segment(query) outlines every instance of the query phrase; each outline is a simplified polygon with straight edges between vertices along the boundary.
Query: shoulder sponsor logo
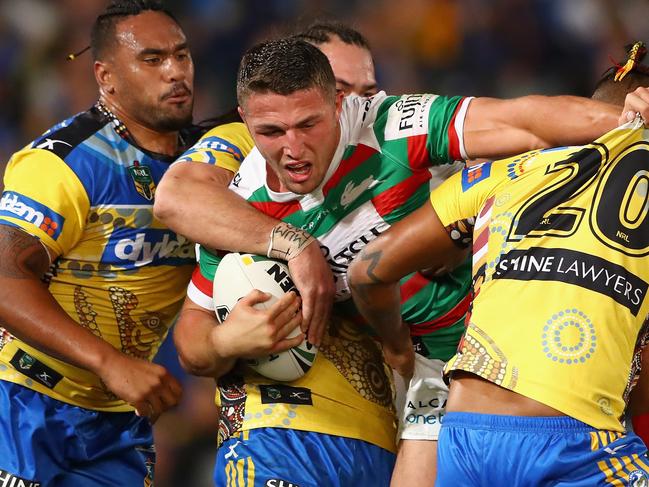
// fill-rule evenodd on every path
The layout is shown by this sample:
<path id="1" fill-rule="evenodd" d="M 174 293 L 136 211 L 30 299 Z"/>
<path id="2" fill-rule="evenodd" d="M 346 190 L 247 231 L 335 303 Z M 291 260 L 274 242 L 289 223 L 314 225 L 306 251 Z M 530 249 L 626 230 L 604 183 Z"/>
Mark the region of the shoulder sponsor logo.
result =
<path id="1" fill-rule="evenodd" d="M 35 226 L 46 233 L 55 240 L 58 238 L 62 230 L 65 219 L 61 215 L 32 199 L 21 194 L 10 191 L 6 191 L 0 200 L 0 217 L 5 216 L 14 218 L 18 218 Z"/>
<path id="2" fill-rule="evenodd" d="M 191 150 L 187 152 L 187 155 L 207 149 L 227 153 L 233 156 L 236 160 L 240 162 L 244 159 L 241 151 L 237 146 L 226 140 L 218 137 L 207 137 L 196 144 Z"/>
<path id="3" fill-rule="evenodd" d="M 0 487 L 41 487 L 42 483 L 40 481 L 30 480 L 17 476 L 6 471 L 0 469 Z"/>
<path id="4" fill-rule="evenodd" d="M 341 196 L 340 202 L 345 208 L 361 196 L 365 192 L 381 183 L 383 181 L 374 179 L 373 174 L 355 185 L 353 181 L 348 182 L 345 187 Z"/>
<path id="5" fill-rule="evenodd" d="M 37 149 L 43 149 L 51 151 L 55 151 L 55 144 L 62 144 L 69 147 L 73 146 L 67 142 L 61 140 L 57 140 L 48 138 L 44 138 L 39 144 L 34 147 Z"/>
<path id="6" fill-rule="evenodd" d="M 463 170 L 461 179 L 462 189 L 464 193 L 473 186 L 478 183 L 490 177 L 491 162 L 487 162 L 479 164 L 467 168 Z"/>
<path id="7" fill-rule="evenodd" d="M 437 95 L 427 94 L 402 95 L 389 109 L 385 130 L 385 140 L 392 140 L 427 134 L 429 127 L 429 114 L 432 103 L 437 97 Z"/>
<path id="8" fill-rule="evenodd" d="M 137 232 L 134 238 L 126 238 L 116 239 L 112 237 L 107 245 L 101 260 L 110 264 L 132 268 L 150 264 L 157 265 L 183 265 L 194 261 L 194 244 L 184 237 L 167 230 L 154 230 L 150 229 L 145 232 Z"/>
<path id="9" fill-rule="evenodd" d="M 636 316 L 645 297 L 649 284 L 623 267 L 596 256 L 576 251 L 564 249 L 548 249 L 537 247 L 533 247 L 527 250 L 513 250 L 502 256 L 497 264 L 493 278 L 498 279 L 557 281 L 579 286 L 607 296 L 628 309 Z"/>

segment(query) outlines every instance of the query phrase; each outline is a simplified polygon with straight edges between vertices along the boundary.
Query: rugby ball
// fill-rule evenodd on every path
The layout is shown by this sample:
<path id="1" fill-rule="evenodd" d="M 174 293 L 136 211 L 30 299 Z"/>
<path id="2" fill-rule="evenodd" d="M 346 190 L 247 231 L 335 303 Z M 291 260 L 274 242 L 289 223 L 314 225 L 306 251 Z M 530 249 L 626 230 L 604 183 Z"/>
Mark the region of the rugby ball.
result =
<path id="1" fill-rule="evenodd" d="M 254 305 L 261 309 L 267 309 L 271 306 L 287 292 L 296 289 L 290 275 L 286 263 L 262 256 L 250 254 L 229 253 L 219 263 L 213 280 L 213 301 L 218 322 L 223 323 L 238 301 L 255 289 L 271 294 L 271 298 L 265 302 Z M 317 355 L 317 348 L 305 339 L 300 345 L 286 351 L 244 361 L 248 366 L 265 377 L 279 381 L 292 381 L 301 377 L 309 371 Z M 293 337 L 301 332 L 297 327 L 288 337 Z"/>

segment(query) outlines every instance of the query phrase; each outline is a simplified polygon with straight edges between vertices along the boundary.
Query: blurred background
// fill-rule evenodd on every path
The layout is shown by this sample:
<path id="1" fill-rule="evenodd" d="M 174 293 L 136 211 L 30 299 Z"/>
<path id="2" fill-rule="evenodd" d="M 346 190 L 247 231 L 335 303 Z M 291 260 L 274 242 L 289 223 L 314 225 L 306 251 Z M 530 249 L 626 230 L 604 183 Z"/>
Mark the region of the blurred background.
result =
<path id="1" fill-rule="evenodd" d="M 234 79 L 240 55 L 253 43 L 270 36 L 278 36 L 298 30 L 315 19 L 337 19 L 346 22 L 366 35 L 373 50 L 379 85 L 389 93 L 422 92 L 507 97 L 529 93 L 589 95 L 604 70 L 625 57 L 623 46 L 634 40 L 649 40 L 649 0 L 242 0 L 167 0 L 166 5 L 177 15 L 188 36 L 196 67 L 195 121 L 221 114 L 235 105 Z M 88 46 L 90 26 L 107 0 L 0 0 L 0 174 L 11 154 L 57 122 L 89 107 L 97 99 L 90 54 L 86 53 L 73 62 L 66 61 L 66 55 Z M 212 402 L 213 382 L 185 378 L 184 403 L 174 411 L 162 417 L 156 427 L 158 458 L 156 487 L 210 485 L 216 437 L 216 410 Z M 173 351 L 164 349 L 162 361 L 174 366 Z"/>

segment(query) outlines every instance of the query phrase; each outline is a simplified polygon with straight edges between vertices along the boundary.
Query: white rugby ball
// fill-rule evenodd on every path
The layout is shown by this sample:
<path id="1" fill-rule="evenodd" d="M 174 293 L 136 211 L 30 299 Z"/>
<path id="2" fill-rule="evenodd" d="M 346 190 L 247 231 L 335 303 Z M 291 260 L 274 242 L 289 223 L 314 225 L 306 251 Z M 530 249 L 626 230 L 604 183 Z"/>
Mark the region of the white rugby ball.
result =
<path id="1" fill-rule="evenodd" d="M 222 323 L 240 299 L 244 297 L 254 289 L 271 294 L 271 298 L 265 302 L 254 305 L 261 309 L 267 309 L 271 306 L 287 292 L 296 289 L 290 275 L 286 263 L 258 255 L 234 253 L 226 254 L 218 265 L 213 282 L 213 301 L 218 321 Z M 317 348 L 305 339 L 301 344 L 286 351 L 257 358 L 245 360 L 246 364 L 260 374 L 271 379 L 281 381 L 293 381 L 307 373 L 315 360 L 317 353 Z M 288 337 L 293 337 L 301 332 L 297 327 Z"/>

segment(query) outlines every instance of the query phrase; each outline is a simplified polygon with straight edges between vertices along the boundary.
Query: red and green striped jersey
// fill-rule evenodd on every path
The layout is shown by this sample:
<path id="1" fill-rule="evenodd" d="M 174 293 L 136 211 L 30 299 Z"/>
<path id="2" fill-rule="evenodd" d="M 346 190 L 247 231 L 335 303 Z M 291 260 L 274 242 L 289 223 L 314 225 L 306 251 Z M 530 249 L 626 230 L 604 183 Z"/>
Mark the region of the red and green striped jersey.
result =
<path id="1" fill-rule="evenodd" d="M 427 202 L 431 188 L 462 168 L 464 164 L 455 161 L 466 158 L 463 141 L 464 116 L 471 99 L 423 94 L 388 96 L 382 92 L 371 98 L 346 97 L 340 119 L 341 135 L 339 145 L 325 177 L 319 187 L 309 194 L 277 193 L 268 188 L 266 180 L 266 162 L 257 149 L 253 149 L 241 166 L 230 187 L 260 211 L 304 229 L 317 238 L 336 278 L 338 312 L 347 317 L 358 317 L 351 302 L 346 273 L 349 264 L 362 248 L 396 222 Z M 469 304 L 465 299 L 469 291 L 471 270 L 468 264 L 445 276 L 431 280 L 418 273 L 407 276 L 402 282 L 402 318 L 411 325 L 414 339 L 421 353 L 432 358 L 449 359 L 454 353 L 463 330 L 463 319 Z M 201 249 L 202 261 L 213 269 L 214 260 Z"/>

